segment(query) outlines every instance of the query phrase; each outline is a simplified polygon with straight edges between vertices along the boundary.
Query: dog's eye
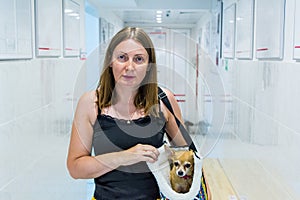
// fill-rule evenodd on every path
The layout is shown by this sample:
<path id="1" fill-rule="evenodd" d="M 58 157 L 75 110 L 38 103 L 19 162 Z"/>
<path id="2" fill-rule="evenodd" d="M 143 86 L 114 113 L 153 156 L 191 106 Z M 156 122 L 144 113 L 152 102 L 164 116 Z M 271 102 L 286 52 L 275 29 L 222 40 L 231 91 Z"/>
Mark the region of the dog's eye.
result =
<path id="1" fill-rule="evenodd" d="M 190 168 L 191 166 L 191 164 L 190 163 L 186 163 L 185 166 L 186 168 Z"/>
<path id="2" fill-rule="evenodd" d="M 179 166 L 179 162 L 177 161 L 174 162 L 175 167 Z"/>

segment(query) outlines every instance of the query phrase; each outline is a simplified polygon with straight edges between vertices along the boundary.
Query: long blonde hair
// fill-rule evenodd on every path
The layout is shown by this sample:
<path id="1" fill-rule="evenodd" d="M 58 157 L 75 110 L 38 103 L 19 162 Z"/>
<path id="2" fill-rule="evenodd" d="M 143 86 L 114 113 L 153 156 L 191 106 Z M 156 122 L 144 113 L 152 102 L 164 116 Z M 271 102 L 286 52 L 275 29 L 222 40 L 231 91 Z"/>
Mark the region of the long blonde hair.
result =
<path id="1" fill-rule="evenodd" d="M 103 69 L 100 78 L 97 88 L 98 105 L 100 109 L 110 106 L 115 103 L 112 98 L 114 94 L 115 81 L 112 70 L 111 66 L 113 52 L 118 44 L 128 39 L 132 39 L 140 43 L 144 47 L 147 52 L 149 57 L 148 68 L 146 75 L 140 86 L 136 95 L 134 99 L 134 104 L 136 108 L 140 109 L 144 109 L 145 114 L 150 114 L 154 116 L 158 116 L 158 111 L 157 107 L 158 101 L 157 69 L 155 51 L 153 44 L 149 36 L 142 29 L 133 27 L 126 27 L 119 31 L 112 39 L 107 49 L 105 57 Z"/>

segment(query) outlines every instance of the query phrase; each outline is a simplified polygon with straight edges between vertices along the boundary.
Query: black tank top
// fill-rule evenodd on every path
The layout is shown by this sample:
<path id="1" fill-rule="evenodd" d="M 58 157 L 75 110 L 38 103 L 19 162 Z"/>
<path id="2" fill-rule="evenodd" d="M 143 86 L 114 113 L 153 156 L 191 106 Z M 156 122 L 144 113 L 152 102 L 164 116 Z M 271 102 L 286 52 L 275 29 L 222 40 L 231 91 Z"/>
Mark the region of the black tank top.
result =
<path id="1" fill-rule="evenodd" d="M 126 120 L 114 118 L 110 116 L 102 114 L 99 109 L 97 119 L 94 125 L 93 146 L 95 155 L 125 150 L 138 144 L 148 144 L 158 148 L 163 144 L 163 139 L 165 131 L 165 120 L 162 112 L 161 111 L 159 117 L 153 117 L 147 116 L 130 121 L 130 123 Z M 142 199 L 145 200 L 153 200 L 159 198 L 159 190 L 155 178 L 144 161 L 136 164 L 128 166 L 122 166 L 97 178 L 94 179 L 95 183 L 95 188 L 94 197 L 98 200 L 111 199 L 132 200 Z"/>

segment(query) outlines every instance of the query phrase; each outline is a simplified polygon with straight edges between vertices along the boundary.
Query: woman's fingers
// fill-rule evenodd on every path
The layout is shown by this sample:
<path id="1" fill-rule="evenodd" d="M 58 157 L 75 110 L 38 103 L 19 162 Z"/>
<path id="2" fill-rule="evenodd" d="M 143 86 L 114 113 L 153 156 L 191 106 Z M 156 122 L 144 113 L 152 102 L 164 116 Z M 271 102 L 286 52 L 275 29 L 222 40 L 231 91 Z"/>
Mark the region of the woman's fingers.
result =
<path id="1" fill-rule="evenodd" d="M 141 147 L 143 152 L 145 153 L 149 153 L 154 154 L 155 157 L 158 157 L 159 155 L 159 151 L 154 147 L 150 145 L 142 145 Z"/>
<path id="2" fill-rule="evenodd" d="M 157 160 L 158 159 L 158 155 L 160 154 L 158 154 L 153 151 L 146 150 L 145 152 L 144 150 L 143 156 L 151 158 L 152 159 L 148 162 L 153 162 Z"/>
<path id="3" fill-rule="evenodd" d="M 141 161 L 152 162 L 150 163 L 157 161 L 159 155 L 159 151 L 154 147 L 150 145 L 137 144 L 137 145 L 127 150 L 127 152 L 131 152 L 130 153 L 127 158 L 130 160 L 127 164 L 131 164 L 136 163 Z"/>

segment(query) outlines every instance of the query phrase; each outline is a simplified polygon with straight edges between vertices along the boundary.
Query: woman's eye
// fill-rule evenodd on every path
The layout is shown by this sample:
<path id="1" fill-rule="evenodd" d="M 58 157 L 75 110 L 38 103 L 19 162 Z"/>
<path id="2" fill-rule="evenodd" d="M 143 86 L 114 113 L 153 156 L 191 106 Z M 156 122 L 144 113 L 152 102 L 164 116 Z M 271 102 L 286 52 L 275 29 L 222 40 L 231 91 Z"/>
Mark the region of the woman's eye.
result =
<path id="1" fill-rule="evenodd" d="M 117 56 L 117 60 L 121 62 L 125 62 L 128 61 L 128 56 L 121 54 L 123 55 L 119 55 Z"/>
<path id="2" fill-rule="evenodd" d="M 134 62 L 138 64 L 143 64 L 145 62 L 145 58 L 142 56 L 135 56 L 134 58 Z"/>

